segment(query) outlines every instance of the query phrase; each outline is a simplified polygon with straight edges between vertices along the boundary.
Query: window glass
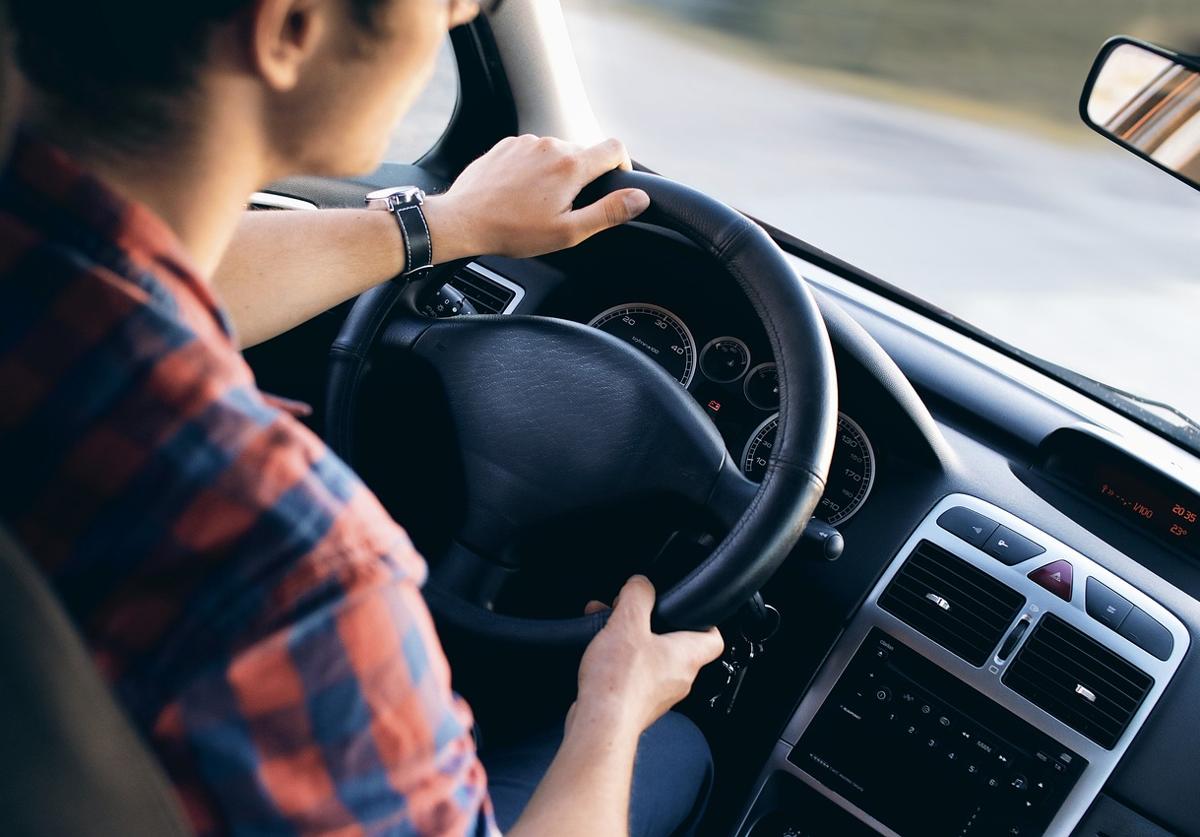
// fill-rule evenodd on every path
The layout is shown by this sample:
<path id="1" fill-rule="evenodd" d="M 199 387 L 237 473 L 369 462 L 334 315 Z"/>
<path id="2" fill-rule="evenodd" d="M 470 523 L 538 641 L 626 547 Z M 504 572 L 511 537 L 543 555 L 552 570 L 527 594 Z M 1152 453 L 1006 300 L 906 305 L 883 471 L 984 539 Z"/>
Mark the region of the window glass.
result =
<path id="1" fill-rule="evenodd" d="M 1078 100 L 1092 60 L 1107 37 L 1122 32 L 1187 52 L 1200 52 L 1200 18 L 1193 0 L 903 0 L 563 0 L 568 26 L 594 109 L 604 129 L 626 141 L 633 157 L 654 170 L 695 185 L 1036 355 L 1128 391 L 1158 399 L 1200 418 L 1200 327 L 1200 194 L 1091 132 L 1078 118 Z"/>
<path id="2" fill-rule="evenodd" d="M 457 102 L 458 88 L 458 77 L 457 66 L 449 37 L 447 37 L 439 53 L 432 78 L 412 108 L 398 124 L 390 140 L 385 159 L 392 162 L 408 163 L 416 161 L 435 144 L 448 126 Z"/>

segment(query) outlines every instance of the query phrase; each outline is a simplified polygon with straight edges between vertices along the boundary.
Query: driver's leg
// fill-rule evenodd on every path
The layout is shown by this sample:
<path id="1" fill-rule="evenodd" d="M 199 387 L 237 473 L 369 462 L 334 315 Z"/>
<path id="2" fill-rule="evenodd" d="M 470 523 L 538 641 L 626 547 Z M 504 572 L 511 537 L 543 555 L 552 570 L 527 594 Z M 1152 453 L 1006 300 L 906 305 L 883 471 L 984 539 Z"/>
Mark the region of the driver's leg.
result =
<path id="1" fill-rule="evenodd" d="M 630 818 L 630 837 L 662 837 L 691 834 L 703 812 L 712 782 L 713 766 L 708 745 L 698 728 L 684 716 L 674 712 L 666 714 L 641 736 L 633 777 Z M 561 727 L 531 736 L 518 744 L 491 752 L 486 750 L 480 754 L 488 773 L 488 784 L 499 827 L 505 831 L 517 820 L 555 755 L 562 738 Z"/>

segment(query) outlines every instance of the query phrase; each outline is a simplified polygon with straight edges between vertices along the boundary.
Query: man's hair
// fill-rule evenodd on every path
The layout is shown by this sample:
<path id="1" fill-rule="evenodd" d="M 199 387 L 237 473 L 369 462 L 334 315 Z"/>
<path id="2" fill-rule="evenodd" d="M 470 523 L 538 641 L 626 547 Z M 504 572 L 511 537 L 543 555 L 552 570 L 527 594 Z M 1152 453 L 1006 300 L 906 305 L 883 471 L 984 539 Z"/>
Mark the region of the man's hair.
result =
<path id="1" fill-rule="evenodd" d="M 9 0 L 10 22 L 15 34 L 17 62 L 26 77 L 45 97 L 55 119 L 75 128 L 92 131 L 103 144 L 133 149 L 160 142 L 177 124 L 179 100 L 190 93 L 206 58 L 209 38 L 215 26 L 249 5 L 252 0 Z M 374 9 L 387 0 L 344 0 L 354 20 L 368 31 L 374 26 Z"/>

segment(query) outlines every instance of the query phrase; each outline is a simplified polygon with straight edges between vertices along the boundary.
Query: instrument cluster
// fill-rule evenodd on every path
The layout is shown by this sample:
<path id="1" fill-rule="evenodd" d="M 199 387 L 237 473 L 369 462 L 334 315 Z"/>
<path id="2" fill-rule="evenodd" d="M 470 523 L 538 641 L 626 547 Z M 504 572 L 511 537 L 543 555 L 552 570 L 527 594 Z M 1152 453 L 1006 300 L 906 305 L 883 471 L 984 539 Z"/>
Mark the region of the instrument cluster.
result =
<path id="1" fill-rule="evenodd" d="M 625 303 L 604 309 L 587 323 L 628 343 L 652 358 L 697 400 L 721 432 L 731 453 L 739 454 L 743 472 L 754 481 L 762 480 L 778 428 L 780 398 L 777 368 L 772 357 L 754 357 L 748 340 L 731 334 L 720 334 L 706 341 L 699 350 L 693 331 L 681 317 L 660 305 L 648 303 Z M 827 488 L 814 515 L 832 525 L 843 523 L 861 508 L 871 490 L 876 474 L 875 454 L 869 439 L 857 421 L 839 412 L 837 438 Z"/>

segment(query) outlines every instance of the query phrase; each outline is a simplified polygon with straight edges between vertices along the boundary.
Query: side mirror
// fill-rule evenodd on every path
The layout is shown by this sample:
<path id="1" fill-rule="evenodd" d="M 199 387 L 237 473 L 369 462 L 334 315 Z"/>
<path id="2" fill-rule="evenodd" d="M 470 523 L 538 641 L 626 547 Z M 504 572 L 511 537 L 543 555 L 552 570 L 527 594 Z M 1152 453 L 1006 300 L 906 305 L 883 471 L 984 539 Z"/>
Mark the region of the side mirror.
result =
<path id="1" fill-rule="evenodd" d="M 1080 104 L 1080 113 L 1085 123 L 1101 134 L 1200 190 L 1200 61 L 1157 46 L 1121 36 L 1107 41 L 1095 61 L 1085 84 Z"/>

